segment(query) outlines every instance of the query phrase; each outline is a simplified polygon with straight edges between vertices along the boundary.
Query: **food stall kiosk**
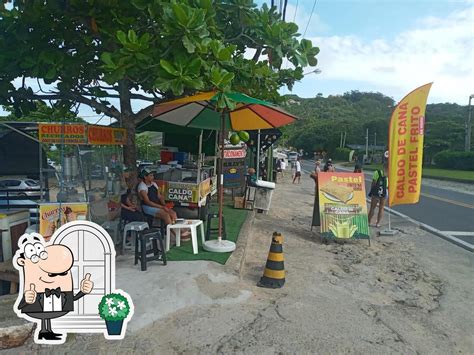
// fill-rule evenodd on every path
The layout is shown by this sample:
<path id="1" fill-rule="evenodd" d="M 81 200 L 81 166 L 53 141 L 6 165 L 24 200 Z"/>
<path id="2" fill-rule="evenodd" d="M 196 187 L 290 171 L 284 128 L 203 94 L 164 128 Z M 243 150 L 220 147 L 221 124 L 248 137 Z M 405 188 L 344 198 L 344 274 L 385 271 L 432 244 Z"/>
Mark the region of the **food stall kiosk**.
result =
<path id="1" fill-rule="evenodd" d="M 160 188 L 161 193 L 166 201 L 179 209 L 175 210 L 179 216 L 181 212 L 188 215 L 190 211 L 181 211 L 182 207 L 191 210 L 192 215 L 197 213 L 197 218 L 205 221 L 211 197 L 217 192 L 217 176 L 216 172 L 217 160 L 216 154 L 217 140 L 217 135 L 215 131 L 184 127 L 151 119 L 146 119 L 137 126 L 137 132 L 160 132 L 164 135 L 162 139 L 163 145 L 161 153 L 161 161 L 151 168 L 156 171 L 154 180 Z"/>

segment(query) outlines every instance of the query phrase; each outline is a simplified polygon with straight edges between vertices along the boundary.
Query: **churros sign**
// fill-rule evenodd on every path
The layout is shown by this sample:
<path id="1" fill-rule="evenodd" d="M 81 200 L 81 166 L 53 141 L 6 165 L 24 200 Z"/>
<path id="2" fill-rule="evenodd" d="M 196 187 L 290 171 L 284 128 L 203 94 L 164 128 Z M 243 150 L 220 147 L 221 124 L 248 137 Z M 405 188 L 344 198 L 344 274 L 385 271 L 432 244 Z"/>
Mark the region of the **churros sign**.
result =
<path id="1" fill-rule="evenodd" d="M 83 144 L 87 143 L 86 125 L 82 124 L 49 124 L 39 123 L 39 131 L 38 135 L 39 141 L 44 143 L 73 144 Z"/>
<path id="2" fill-rule="evenodd" d="M 419 202 L 421 186 L 423 155 L 423 147 L 426 103 L 432 82 L 416 89 L 403 98 L 394 110 L 390 121 L 389 136 L 389 170 L 388 185 L 389 205 L 411 204 Z"/>
<path id="3" fill-rule="evenodd" d="M 126 130 L 122 128 L 116 128 L 93 125 L 78 124 L 39 123 L 39 133 L 38 137 L 40 142 L 45 143 L 68 144 L 83 144 L 106 145 L 124 145 L 126 142 Z"/>

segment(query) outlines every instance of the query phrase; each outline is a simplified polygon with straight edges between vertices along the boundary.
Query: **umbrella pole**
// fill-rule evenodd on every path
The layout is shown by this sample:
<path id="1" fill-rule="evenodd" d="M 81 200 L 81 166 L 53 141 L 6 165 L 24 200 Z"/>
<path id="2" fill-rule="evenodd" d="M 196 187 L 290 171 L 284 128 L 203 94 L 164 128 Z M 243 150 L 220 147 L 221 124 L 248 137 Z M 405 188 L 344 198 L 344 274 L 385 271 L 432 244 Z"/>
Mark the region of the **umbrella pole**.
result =
<path id="1" fill-rule="evenodd" d="M 218 228 L 218 240 L 209 240 L 205 242 L 203 246 L 204 250 L 212 252 L 231 252 L 235 250 L 236 246 L 234 242 L 227 240 L 222 240 L 223 222 L 223 209 L 224 187 L 223 162 L 224 156 L 224 146 L 225 124 L 226 111 L 224 109 L 221 113 L 221 124 L 219 150 L 220 148 L 219 154 L 218 175 L 219 181 L 218 185 L 219 189 L 218 194 L 218 203 L 219 207 L 218 218 L 219 223 Z"/>
<path id="2" fill-rule="evenodd" d="M 221 117 L 221 121 L 220 144 L 220 148 L 219 171 L 219 208 L 218 215 L 219 213 L 218 224 L 218 242 L 222 241 L 222 232 L 223 210 L 224 185 L 223 172 L 224 147 L 225 122 L 225 114 L 222 110 Z"/>

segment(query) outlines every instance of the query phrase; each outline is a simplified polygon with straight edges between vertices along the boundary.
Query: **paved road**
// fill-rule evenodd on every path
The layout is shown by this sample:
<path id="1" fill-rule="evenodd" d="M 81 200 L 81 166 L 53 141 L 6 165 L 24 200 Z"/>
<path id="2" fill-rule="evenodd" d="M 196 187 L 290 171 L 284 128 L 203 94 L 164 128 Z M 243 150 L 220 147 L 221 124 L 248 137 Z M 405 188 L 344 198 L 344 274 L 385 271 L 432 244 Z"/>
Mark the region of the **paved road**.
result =
<path id="1" fill-rule="evenodd" d="M 420 222 L 424 223 L 444 232 L 448 231 L 454 233 L 447 233 L 474 245 L 474 196 L 470 194 L 454 191 L 436 187 L 428 186 L 422 184 L 422 193 L 418 204 L 409 205 L 395 206 L 393 209 L 410 217 Z M 305 160 L 302 164 L 303 170 L 310 171 L 313 169 L 313 163 Z M 370 186 L 370 182 L 373 172 L 371 171 L 365 173 L 366 179 L 366 191 Z M 461 232 L 467 232 L 464 236 Z M 342 168 L 337 169 L 342 171 Z"/>

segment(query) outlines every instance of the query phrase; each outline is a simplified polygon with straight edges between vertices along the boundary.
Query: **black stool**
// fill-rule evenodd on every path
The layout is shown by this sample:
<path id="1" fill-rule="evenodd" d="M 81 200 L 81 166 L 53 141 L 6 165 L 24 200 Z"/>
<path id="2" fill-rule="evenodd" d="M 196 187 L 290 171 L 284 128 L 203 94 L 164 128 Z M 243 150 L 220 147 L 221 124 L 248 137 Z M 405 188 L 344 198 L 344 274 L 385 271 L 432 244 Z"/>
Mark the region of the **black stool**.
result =
<path id="1" fill-rule="evenodd" d="M 147 268 L 147 261 L 160 260 L 160 258 L 165 266 L 167 263 L 163 237 L 159 229 L 148 229 L 137 233 L 135 245 L 135 265 L 138 264 L 139 259 L 141 263 L 141 270 L 146 272 Z M 152 242 L 152 249 L 147 249 L 147 244 L 148 240 Z M 160 246 L 160 249 L 158 249 L 158 242 Z"/>
<path id="2" fill-rule="evenodd" d="M 219 228 L 218 227 L 218 226 L 214 228 L 212 226 L 212 219 L 218 219 L 220 214 L 216 213 L 212 213 L 207 215 L 207 221 L 206 234 L 205 239 L 210 241 L 211 233 L 216 232 L 218 233 Z M 222 230 L 223 234 L 222 237 L 223 239 L 227 239 L 226 229 L 225 224 L 225 219 L 223 214 L 222 219 Z"/>

